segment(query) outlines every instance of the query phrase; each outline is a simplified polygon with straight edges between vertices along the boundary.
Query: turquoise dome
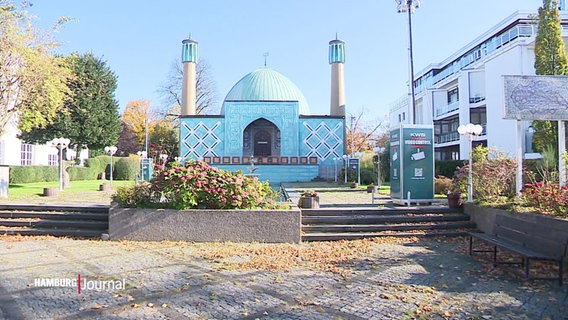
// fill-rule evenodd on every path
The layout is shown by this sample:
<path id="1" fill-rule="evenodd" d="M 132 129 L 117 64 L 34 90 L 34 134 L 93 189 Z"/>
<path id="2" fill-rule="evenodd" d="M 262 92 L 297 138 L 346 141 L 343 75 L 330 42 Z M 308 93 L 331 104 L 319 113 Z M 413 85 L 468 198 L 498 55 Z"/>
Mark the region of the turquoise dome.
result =
<path id="1" fill-rule="evenodd" d="M 280 73 L 269 68 L 260 68 L 246 75 L 236 83 L 225 97 L 220 113 L 224 115 L 225 103 L 229 101 L 233 102 L 238 101 L 298 101 L 299 105 L 299 114 L 309 114 L 309 108 L 306 100 L 304 96 L 297 86 L 290 80 Z"/>

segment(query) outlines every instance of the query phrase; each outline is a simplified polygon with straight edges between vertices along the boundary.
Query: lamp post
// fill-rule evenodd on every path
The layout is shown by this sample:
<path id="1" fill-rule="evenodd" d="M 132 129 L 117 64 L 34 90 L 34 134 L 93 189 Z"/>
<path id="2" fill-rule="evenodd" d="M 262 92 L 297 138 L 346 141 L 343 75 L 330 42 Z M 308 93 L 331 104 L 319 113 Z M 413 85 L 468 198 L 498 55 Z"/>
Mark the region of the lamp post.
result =
<path id="1" fill-rule="evenodd" d="M 410 90 L 410 111 L 409 118 L 411 123 L 415 123 L 415 101 L 414 78 L 413 48 L 412 45 L 412 26 L 411 17 L 415 10 L 420 7 L 420 0 L 394 0 L 397 4 L 397 12 L 400 13 L 408 12 L 409 45 L 408 49 L 409 53 L 409 58 L 410 84 L 409 82 Z"/>
<path id="2" fill-rule="evenodd" d="M 337 162 L 341 160 L 341 158 L 337 157 L 333 157 L 334 169 L 334 181 L 337 182 Z"/>
<path id="3" fill-rule="evenodd" d="M 58 149 L 59 153 L 59 191 L 63 191 L 64 190 L 63 181 L 63 150 L 68 147 L 70 143 L 70 139 L 64 138 L 56 138 L 51 141 L 51 146 L 52 146 Z"/>
<path id="4" fill-rule="evenodd" d="M 473 136 L 480 136 L 484 128 L 479 124 L 475 125 L 471 123 L 466 124 L 468 125 L 460 125 L 457 130 L 460 135 L 468 135 L 469 151 L 469 159 L 468 182 L 468 202 L 472 202 L 473 187 L 472 176 L 472 154 Z"/>
<path id="5" fill-rule="evenodd" d="M 357 174 L 358 182 L 357 182 L 360 186 L 361 182 L 360 166 L 361 160 L 359 160 L 363 157 L 364 153 L 362 152 L 357 152 L 356 151 L 355 156 L 357 159 Z"/>
<path id="6" fill-rule="evenodd" d="M 381 174 L 380 170 L 381 162 L 381 157 L 380 159 L 381 154 L 385 151 L 385 148 L 383 147 L 376 147 L 372 149 L 377 155 L 377 188 L 381 189 L 380 188 L 381 184 Z"/>
<path id="7" fill-rule="evenodd" d="M 105 153 L 107 153 L 110 157 L 110 186 L 112 189 L 113 181 L 113 160 L 112 158 L 115 153 L 116 153 L 117 149 L 117 147 L 115 146 L 108 146 L 104 148 Z"/>
<path id="8" fill-rule="evenodd" d="M 342 157 L 344 161 L 344 180 L 345 184 L 347 183 L 347 179 L 348 163 L 348 156 L 344 154 Z"/>
<path id="9" fill-rule="evenodd" d="M 145 151 L 138 151 L 137 154 L 139 156 L 140 160 L 140 173 L 141 181 L 144 181 L 143 166 L 142 167 L 143 162 L 143 158 L 144 160 L 147 156 L 147 152 Z"/>

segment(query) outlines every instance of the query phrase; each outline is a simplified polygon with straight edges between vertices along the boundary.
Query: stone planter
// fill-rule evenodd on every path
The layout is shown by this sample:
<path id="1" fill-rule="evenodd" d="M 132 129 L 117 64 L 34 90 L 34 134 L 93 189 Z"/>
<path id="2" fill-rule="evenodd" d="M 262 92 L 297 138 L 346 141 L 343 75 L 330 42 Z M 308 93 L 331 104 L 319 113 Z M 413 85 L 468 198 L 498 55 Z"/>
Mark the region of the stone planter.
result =
<path id="1" fill-rule="evenodd" d="M 368 185 L 370 186 L 367 186 L 367 193 L 373 193 L 375 191 L 376 193 L 376 186 L 372 185 Z"/>
<path id="2" fill-rule="evenodd" d="M 358 187 L 358 183 L 354 182 L 353 182 L 351 183 L 350 184 L 350 188 L 357 188 Z"/>
<path id="3" fill-rule="evenodd" d="M 99 191 L 110 191 L 111 189 L 110 185 L 108 184 L 101 184 L 99 187 Z"/>
<path id="4" fill-rule="evenodd" d="M 317 196 L 313 197 L 300 197 L 299 206 L 299 207 L 304 208 L 312 209 L 319 208 L 319 197 Z"/>
<path id="5" fill-rule="evenodd" d="M 568 220 L 544 215 L 524 213 L 512 213 L 506 210 L 478 206 L 468 203 L 464 203 L 464 212 L 470 216 L 471 220 L 475 222 L 479 230 L 488 233 L 492 233 L 496 215 L 507 215 L 519 219 L 545 226 L 551 229 L 551 230 L 556 229 L 568 230 Z"/>
<path id="6" fill-rule="evenodd" d="M 57 196 L 59 192 L 59 189 L 57 188 L 43 188 L 43 196 L 50 197 Z"/>
<path id="7" fill-rule="evenodd" d="M 111 240 L 127 240 L 160 241 L 164 240 L 205 242 L 220 241 L 243 242 L 297 243 L 301 242 L 301 211 L 296 208 L 288 210 L 183 210 L 161 209 L 131 208 L 122 208 L 113 202 L 109 211 L 109 235 Z"/>
<path id="8" fill-rule="evenodd" d="M 459 208 L 462 206 L 461 199 L 461 193 L 455 192 L 453 193 L 449 193 L 447 194 L 448 206 L 450 208 Z"/>

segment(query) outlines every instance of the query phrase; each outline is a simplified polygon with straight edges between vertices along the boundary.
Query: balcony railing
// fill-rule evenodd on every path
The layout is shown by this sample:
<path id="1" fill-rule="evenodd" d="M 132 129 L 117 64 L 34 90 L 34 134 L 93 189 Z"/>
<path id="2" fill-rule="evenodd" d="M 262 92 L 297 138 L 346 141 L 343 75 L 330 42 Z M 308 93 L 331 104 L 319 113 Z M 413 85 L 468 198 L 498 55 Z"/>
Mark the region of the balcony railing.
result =
<path id="1" fill-rule="evenodd" d="M 470 104 L 474 104 L 485 100 L 485 96 L 474 96 L 469 98 L 469 102 Z"/>
<path id="2" fill-rule="evenodd" d="M 460 136 L 458 132 L 457 131 L 455 132 L 450 132 L 442 134 L 436 135 L 435 136 L 435 143 L 439 144 L 440 143 L 444 143 L 456 141 L 460 140 Z"/>
<path id="3" fill-rule="evenodd" d="M 459 109 L 459 101 L 455 101 L 447 105 L 439 107 L 436 108 L 436 112 L 435 116 L 437 117 L 442 115 L 456 110 Z"/>

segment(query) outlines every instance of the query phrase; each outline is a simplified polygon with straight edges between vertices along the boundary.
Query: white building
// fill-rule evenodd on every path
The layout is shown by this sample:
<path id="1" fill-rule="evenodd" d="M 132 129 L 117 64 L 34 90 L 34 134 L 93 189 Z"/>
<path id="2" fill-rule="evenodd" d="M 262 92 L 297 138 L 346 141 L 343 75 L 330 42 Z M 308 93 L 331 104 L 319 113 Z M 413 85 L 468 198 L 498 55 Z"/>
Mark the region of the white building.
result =
<path id="1" fill-rule="evenodd" d="M 504 92 L 503 75 L 535 75 L 534 67 L 535 55 L 534 51 L 537 27 L 530 15 L 536 12 L 518 12 L 511 15 L 467 45 L 440 63 L 432 64 L 415 74 L 415 111 L 410 111 L 408 95 L 391 104 L 390 121 L 392 127 L 397 127 L 402 123 L 433 124 L 435 139 L 435 160 L 458 159 L 469 159 L 469 141 L 458 134 L 457 129 L 460 124 L 474 123 L 482 125 L 484 129 L 482 135 L 474 138 L 474 146 L 480 144 L 490 147 L 494 147 L 514 157 L 516 145 L 515 141 L 516 121 L 503 119 Z M 523 121 L 521 126 L 524 131 L 523 152 L 526 158 L 535 157 L 532 153 L 532 130 L 530 121 Z M 564 40 L 568 37 L 568 12 L 561 10 Z"/>

